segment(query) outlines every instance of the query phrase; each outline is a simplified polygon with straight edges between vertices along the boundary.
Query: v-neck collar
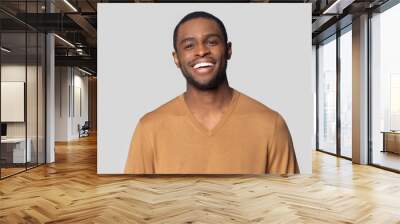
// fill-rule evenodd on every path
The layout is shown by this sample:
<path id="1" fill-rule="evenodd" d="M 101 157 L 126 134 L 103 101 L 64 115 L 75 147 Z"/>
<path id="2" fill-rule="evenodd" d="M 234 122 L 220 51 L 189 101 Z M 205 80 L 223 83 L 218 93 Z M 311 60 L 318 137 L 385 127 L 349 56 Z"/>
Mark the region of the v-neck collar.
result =
<path id="1" fill-rule="evenodd" d="M 208 129 L 203 125 L 197 119 L 190 110 L 184 98 L 184 94 L 180 94 L 180 100 L 183 105 L 185 109 L 185 111 L 188 117 L 192 123 L 199 131 L 208 136 L 213 136 L 226 122 L 235 108 L 239 97 L 240 93 L 234 89 L 233 88 L 233 93 L 231 101 L 228 106 L 226 110 L 223 114 L 221 118 L 215 127 L 214 127 L 210 130 Z"/>

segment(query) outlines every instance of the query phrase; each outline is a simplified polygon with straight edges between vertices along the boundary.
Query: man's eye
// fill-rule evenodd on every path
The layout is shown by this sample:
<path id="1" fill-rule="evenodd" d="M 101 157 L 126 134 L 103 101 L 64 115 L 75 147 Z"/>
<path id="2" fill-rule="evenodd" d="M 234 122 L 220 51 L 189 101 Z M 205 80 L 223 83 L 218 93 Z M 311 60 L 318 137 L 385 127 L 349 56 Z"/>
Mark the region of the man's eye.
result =
<path id="1" fill-rule="evenodd" d="M 184 49 L 189 49 L 193 48 L 193 44 L 186 44 L 185 46 L 184 44 Z"/>
<path id="2" fill-rule="evenodd" d="M 218 44 L 218 41 L 216 40 L 209 40 L 208 43 L 208 45 L 214 46 Z"/>

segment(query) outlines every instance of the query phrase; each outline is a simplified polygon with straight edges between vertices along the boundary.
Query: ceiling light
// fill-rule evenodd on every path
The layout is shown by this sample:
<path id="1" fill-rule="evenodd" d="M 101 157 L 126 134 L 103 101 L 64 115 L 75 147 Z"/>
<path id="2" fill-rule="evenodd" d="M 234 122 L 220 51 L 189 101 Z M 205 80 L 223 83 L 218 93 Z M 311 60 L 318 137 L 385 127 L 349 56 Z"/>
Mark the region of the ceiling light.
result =
<path id="1" fill-rule="evenodd" d="M 1 51 L 3 51 L 7 53 L 10 53 L 12 51 L 4 47 L 1 47 Z"/>
<path id="2" fill-rule="evenodd" d="M 339 14 L 343 13 L 343 9 L 344 9 L 354 2 L 356 0 L 337 0 L 327 8 L 322 14 Z"/>
<path id="3" fill-rule="evenodd" d="M 92 74 L 87 71 L 82 69 L 78 67 L 77 66 L 78 70 L 79 70 L 84 73 L 89 75 L 92 76 Z"/>
<path id="4" fill-rule="evenodd" d="M 67 1 L 69 0 L 64 0 L 64 1 L 73 11 L 78 12 L 78 10 L 69 2 Z"/>
<path id="5" fill-rule="evenodd" d="M 335 6 L 336 8 L 336 6 L 340 0 L 336 0 L 335 2 L 326 9 L 324 10 L 322 14 L 326 14 L 330 12 Z"/>
<path id="6" fill-rule="evenodd" d="M 74 48 L 75 48 L 75 45 L 74 45 L 65 39 L 60 36 L 56 34 L 54 34 L 56 37 L 68 45 Z"/>

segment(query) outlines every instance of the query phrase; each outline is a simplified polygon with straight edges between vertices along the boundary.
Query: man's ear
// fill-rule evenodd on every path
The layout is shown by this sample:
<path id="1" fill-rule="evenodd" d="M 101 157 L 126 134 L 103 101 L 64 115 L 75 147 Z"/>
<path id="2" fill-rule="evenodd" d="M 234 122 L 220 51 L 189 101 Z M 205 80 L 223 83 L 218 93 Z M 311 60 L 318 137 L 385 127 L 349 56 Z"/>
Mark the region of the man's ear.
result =
<path id="1" fill-rule="evenodd" d="M 175 51 L 173 52 L 172 53 L 173 56 L 174 62 L 179 69 L 180 67 L 180 63 L 176 52 Z"/>
<path id="2" fill-rule="evenodd" d="M 227 42 L 227 59 L 229 60 L 231 58 L 232 52 L 232 43 L 231 42 Z"/>

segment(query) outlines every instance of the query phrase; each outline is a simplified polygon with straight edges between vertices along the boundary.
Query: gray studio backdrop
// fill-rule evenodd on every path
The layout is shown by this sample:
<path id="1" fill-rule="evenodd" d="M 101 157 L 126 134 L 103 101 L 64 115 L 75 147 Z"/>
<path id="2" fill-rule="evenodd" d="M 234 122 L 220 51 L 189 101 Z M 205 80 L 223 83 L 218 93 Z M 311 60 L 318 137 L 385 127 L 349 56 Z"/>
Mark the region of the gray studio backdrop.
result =
<path id="1" fill-rule="evenodd" d="M 97 151 L 98 174 L 118 174 L 123 173 L 125 163 L 132 134 L 140 117 L 149 112 L 185 91 L 185 81 L 181 73 L 174 64 L 172 55 L 173 47 L 172 40 L 174 27 L 183 16 L 193 11 L 207 11 L 219 17 L 225 24 L 229 39 L 232 43 L 232 58 L 228 63 L 227 76 L 231 86 L 277 111 L 285 118 L 291 133 L 301 173 L 311 173 L 311 155 L 314 144 L 314 99 L 311 54 L 312 56 L 311 35 L 311 4 L 222 3 L 172 4 L 161 3 L 115 4 L 100 3 L 98 7 L 98 135 Z"/>

